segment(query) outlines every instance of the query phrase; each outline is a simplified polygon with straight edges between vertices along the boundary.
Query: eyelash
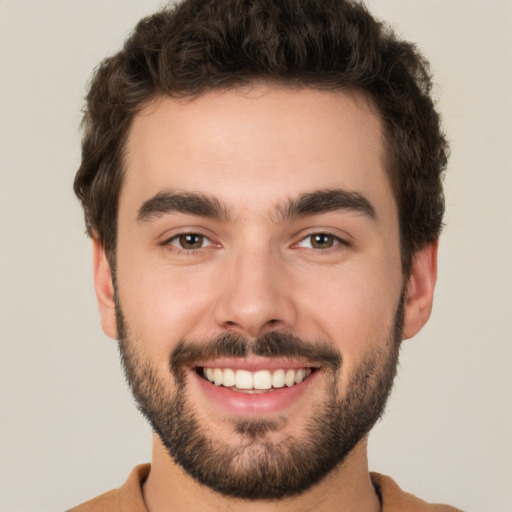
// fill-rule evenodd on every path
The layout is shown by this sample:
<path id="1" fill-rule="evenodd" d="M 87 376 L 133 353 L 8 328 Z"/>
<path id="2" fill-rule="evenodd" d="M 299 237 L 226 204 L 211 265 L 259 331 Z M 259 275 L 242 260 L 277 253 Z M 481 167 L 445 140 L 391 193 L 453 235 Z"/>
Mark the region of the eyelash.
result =
<path id="1" fill-rule="evenodd" d="M 172 246 L 175 250 L 186 253 L 190 255 L 198 251 L 215 245 L 210 238 L 199 233 L 191 232 L 187 232 L 177 234 L 163 242 L 161 246 Z M 350 243 L 343 239 L 337 236 L 327 232 L 315 232 L 307 235 L 294 245 L 294 247 L 300 247 L 305 241 L 310 240 L 310 246 L 303 247 L 317 252 L 324 252 L 334 250 L 340 246 L 345 247 L 349 247 Z M 313 237 L 323 237 L 328 238 L 331 243 L 330 247 L 323 248 L 317 247 L 313 247 L 314 242 L 312 241 Z M 182 242 L 188 237 L 195 237 L 200 239 L 200 247 L 185 248 Z M 203 245 L 205 241 L 208 245 Z"/>
<path id="2" fill-rule="evenodd" d="M 331 247 L 324 248 L 306 247 L 309 249 L 317 251 L 328 251 L 335 250 L 340 247 L 349 247 L 350 243 L 343 239 L 331 233 L 327 232 L 314 232 L 316 233 L 311 233 L 302 238 L 295 246 L 298 246 L 302 243 L 308 239 L 312 241 L 313 237 L 324 237 L 329 239 L 332 243 Z"/>
<path id="3" fill-rule="evenodd" d="M 191 232 L 187 232 L 185 233 L 180 233 L 168 239 L 161 244 L 164 246 L 173 246 L 176 250 L 192 254 L 199 250 L 215 245 L 208 237 L 199 233 Z M 181 242 L 188 237 L 193 237 L 200 238 L 202 243 L 200 247 L 185 248 Z M 203 246 L 204 241 L 209 243 L 205 246 Z"/>

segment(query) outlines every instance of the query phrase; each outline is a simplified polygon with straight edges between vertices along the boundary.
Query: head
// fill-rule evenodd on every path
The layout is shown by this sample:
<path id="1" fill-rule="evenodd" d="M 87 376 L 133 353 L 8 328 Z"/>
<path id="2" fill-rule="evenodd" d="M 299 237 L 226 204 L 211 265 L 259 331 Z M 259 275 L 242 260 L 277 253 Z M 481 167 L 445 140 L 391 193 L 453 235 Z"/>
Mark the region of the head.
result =
<path id="1" fill-rule="evenodd" d="M 357 3 L 339 1 L 188 1 L 141 21 L 120 52 L 100 65 L 91 83 L 84 120 L 83 160 L 74 187 L 83 202 L 88 230 L 94 240 L 96 286 L 105 332 L 119 340 L 126 375 L 138 402 L 170 456 L 196 480 L 224 494 L 241 498 L 268 499 L 303 492 L 351 457 L 382 412 L 393 382 L 401 339 L 415 334 L 429 316 L 435 277 L 435 249 L 443 212 L 441 177 L 446 159 L 446 146 L 430 96 L 427 65 L 411 45 L 398 40 Z"/>

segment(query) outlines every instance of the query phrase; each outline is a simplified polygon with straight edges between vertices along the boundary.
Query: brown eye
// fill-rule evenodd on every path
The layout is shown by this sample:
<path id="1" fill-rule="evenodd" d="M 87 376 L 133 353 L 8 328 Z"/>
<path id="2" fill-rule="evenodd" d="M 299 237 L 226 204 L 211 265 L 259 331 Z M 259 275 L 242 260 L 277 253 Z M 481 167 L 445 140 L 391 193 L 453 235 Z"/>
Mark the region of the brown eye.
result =
<path id="1" fill-rule="evenodd" d="M 178 237 L 179 246 L 184 249 L 198 249 L 203 247 L 205 237 L 203 235 L 195 234 L 183 234 Z"/>
<path id="2" fill-rule="evenodd" d="M 349 244 L 344 240 L 332 234 L 328 233 L 320 233 L 311 234 L 303 238 L 296 246 L 299 247 L 309 249 L 320 250 L 327 250 L 336 248 L 339 246 L 348 246 Z"/>
<path id="3" fill-rule="evenodd" d="M 201 250 L 217 246 L 210 238 L 202 234 L 190 232 L 176 234 L 176 235 L 164 241 L 161 245 L 173 250 L 176 254 L 185 254 L 188 252 L 193 256 L 195 250 Z"/>
<path id="4" fill-rule="evenodd" d="M 336 241 L 334 236 L 332 235 L 320 233 L 318 234 L 310 235 L 310 239 L 311 247 L 317 249 L 327 249 L 333 247 Z"/>
<path id="5" fill-rule="evenodd" d="M 169 239 L 162 244 L 165 245 L 173 246 L 177 249 L 182 250 L 192 250 L 201 249 L 213 245 L 209 238 L 203 235 L 195 233 L 182 233 L 184 234 L 179 234 Z"/>

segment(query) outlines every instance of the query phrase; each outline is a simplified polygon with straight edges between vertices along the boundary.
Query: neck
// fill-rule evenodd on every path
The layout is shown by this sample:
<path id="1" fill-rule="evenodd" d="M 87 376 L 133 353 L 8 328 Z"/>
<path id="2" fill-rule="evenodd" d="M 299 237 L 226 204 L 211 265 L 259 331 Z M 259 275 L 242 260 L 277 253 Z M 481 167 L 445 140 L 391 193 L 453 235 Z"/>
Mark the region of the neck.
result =
<path id="1" fill-rule="evenodd" d="M 367 461 L 367 444 L 365 438 L 358 444 L 342 464 L 337 467 L 320 482 L 300 495 L 272 501 L 266 500 L 250 501 L 226 497 L 199 484 L 175 464 L 155 434 L 153 441 L 153 453 L 151 470 L 147 479 L 143 486 L 143 497 L 148 512 L 187 512 L 193 510 L 197 512 L 324 512 L 342 511 L 375 512 L 380 511 L 380 503 L 370 479 Z"/>

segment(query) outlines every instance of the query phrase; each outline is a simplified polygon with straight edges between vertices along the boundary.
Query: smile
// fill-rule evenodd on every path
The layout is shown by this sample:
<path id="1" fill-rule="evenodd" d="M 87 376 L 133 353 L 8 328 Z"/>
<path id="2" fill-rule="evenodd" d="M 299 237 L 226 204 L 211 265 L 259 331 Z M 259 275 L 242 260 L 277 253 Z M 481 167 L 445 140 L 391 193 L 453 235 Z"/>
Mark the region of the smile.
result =
<path id="1" fill-rule="evenodd" d="M 310 376 L 314 369 L 310 368 L 292 368 L 282 369 L 250 371 L 241 369 L 201 367 L 203 368 L 197 368 L 197 373 L 206 380 L 215 385 L 229 388 L 234 391 L 245 392 L 252 392 L 265 391 L 287 387 L 291 387 L 302 382 Z"/>
<path id="2" fill-rule="evenodd" d="M 284 357 L 269 357 L 250 356 L 245 358 L 235 357 L 221 357 L 217 359 L 198 361 L 189 368 L 190 381 L 193 385 L 206 400 L 205 405 L 208 410 L 216 410 L 233 417 L 259 417 L 278 414 L 283 415 L 292 409 L 298 407 L 301 400 L 312 389 L 316 389 L 324 373 L 321 366 L 315 362 Z"/>

